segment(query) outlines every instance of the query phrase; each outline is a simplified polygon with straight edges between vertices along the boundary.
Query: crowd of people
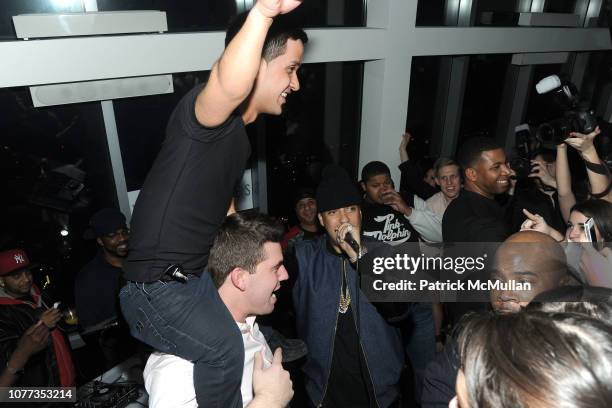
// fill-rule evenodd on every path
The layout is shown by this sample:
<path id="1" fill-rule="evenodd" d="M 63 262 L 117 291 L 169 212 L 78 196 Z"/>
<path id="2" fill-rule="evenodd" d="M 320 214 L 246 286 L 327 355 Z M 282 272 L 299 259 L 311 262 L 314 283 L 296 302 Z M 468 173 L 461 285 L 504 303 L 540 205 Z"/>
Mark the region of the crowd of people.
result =
<path id="1" fill-rule="evenodd" d="M 600 159 L 593 142 L 600 130 L 587 134 L 573 133 L 553 150 L 538 148 L 527 177 L 521 177 L 509 164 L 508 153 L 490 137 L 467 138 L 454 157 L 439 157 L 430 168 L 423 168 L 408 154 L 411 134 L 402 135 L 399 147 L 401 179 L 396 189 L 388 165 L 377 160 L 364 165 L 357 181 L 342 166 L 327 165 L 317 186 L 296 189 L 294 201 L 298 224 L 287 231 L 277 219 L 253 211 L 235 212 L 232 198 L 251 150 L 245 128 L 261 114 L 279 115 L 290 94 L 299 90 L 298 72 L 309 37 L 290 17 L 300 0 L 258 0 L 251 10 L 237 17 L 227 31 L 225 51 L 212 68 L 208 82 L 195 87 L 181 99 L 168 121 L 166 139 L 139 194 L 128 230 L 125 216 L 115 209 L 103 209 L 92 216 L 87 236 L 99 245 L 98 255 L 80 271 L 75 282 L 76 310 L 84 333 L 115 327 L 100 341 L 108 367 L 124 358 L 126 350 L 147 347 L 150 351 L 143 376 L 151 407 L 344 407 L 612 407 L 612 249 L 612 199 L 610 170 Z M 63 313 L 32 281 L 32 264 L 23 248 L 0 251 L 0 386 L 74 386 L 75 371 L 70 349 L 59 326 Z M 440 257 L 448 243 L 499 244 L 486 275 L 496 282 L 529 282 L 526 291 L 501 286 L 488 292 L 489 301 L 378 302 L 369 300 L 359 284 L 369 256 L 383 248 L 418 248 Z M 577 149 L 587 169 L 588 194 L 573 192 L 567 149 Z M 279 333 L 255 320 L 266 315 L 280 316 L 278 330 L 295 339 L 278 339 Z M 301 373 L 289 372 L 288 362 L 296 360 Z M 293 391 L 296 374 L 305 392 Z"/>

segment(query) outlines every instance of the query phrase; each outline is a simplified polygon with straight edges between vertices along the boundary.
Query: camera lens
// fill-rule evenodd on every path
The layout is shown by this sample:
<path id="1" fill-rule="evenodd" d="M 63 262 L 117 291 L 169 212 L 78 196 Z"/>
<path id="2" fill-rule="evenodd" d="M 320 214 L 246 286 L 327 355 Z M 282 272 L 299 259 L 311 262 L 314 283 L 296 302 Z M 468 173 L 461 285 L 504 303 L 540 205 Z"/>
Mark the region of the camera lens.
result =
<path id="1" fill-rule="evenodd" d="M 552 142 L 554 140 L 555 130 L 551 125 L 547 123 L 543 123 L 538 127 L 537 131 L 537 135 L 540 140 L 543 144 L 548 144 Z"/>
<path id="2" fill-rule="evenodd" d="M 546 123 L 541 124 L 538 128 L 536 133 L 538 140 L 542 143 L 543 147 L 553 149 L 558 145 L 564 142 L 568 138 L 571 131 L 574 131 L 573 124 L 568 118 L 560 118 Z"/>

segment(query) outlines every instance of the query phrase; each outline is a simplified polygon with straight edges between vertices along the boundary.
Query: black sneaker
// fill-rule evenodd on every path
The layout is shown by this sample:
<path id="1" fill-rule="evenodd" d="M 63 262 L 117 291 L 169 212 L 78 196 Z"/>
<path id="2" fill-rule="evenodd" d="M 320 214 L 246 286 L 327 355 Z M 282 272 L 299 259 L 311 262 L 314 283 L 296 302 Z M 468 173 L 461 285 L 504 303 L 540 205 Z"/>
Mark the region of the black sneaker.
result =
<path id="1" fill-rule="evenodd" d="M 276 330 L 268 326 L 259 326 L 260 331 L 264 336 L 273 353 L 279 346 L 282 350 L 283 356 L 283 363 L 293 362 L 307 355 L 308 351 L 306 343 L 299 339 L 289 339 Z"/>

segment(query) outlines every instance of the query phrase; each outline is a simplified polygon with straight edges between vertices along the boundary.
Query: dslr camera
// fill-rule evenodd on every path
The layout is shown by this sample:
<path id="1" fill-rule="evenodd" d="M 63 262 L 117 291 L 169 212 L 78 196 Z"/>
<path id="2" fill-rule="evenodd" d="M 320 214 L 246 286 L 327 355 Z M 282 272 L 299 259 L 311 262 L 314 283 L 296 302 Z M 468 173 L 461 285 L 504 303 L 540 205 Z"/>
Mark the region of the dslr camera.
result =
<path id="1" fill-rule="evenodd" d="M 536 86 L 536 91 L 540 94 L 546 94 L 552 92 L 555 100 L 563 112 L 563 116 L 541 124 L 537 129 L 536 136 L 539 142 L 546 148 L 554 148 L 565 141 L 569 137 L 571 132 L 577 132 L 585 134 L 591 133 L 597 126 L 597 121 L 592 111 L 580 104 L 577 88 L 571 82 L 563 81 L 556 75 L 551 75 L 540 80 Z"/>
<path id="2" fill-rule="evenodd" d="M 533 168 L 531 161 L 535 156 L 535 151 L 539 145 L 539 141 L 532 137 L 529 126 L 525 123 L 515 127 L 515 148 L 517 156 L 510 159 L 508 163 L 510 167 L 516 174 L 516 179 L 527 179 Z"/>

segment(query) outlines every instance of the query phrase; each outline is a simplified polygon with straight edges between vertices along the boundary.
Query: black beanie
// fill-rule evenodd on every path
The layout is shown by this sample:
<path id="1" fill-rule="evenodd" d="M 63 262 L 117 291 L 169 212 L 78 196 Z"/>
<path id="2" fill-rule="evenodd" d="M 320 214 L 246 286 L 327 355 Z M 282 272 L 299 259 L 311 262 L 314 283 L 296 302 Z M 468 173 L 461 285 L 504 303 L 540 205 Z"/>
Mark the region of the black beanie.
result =
<path id="1" fill-rule="evenodd" d="M 359 204 L 362 200 L 361 196 L 355 182 L 353 182 L 346 171 L 342 167 L 335 165 L 328 165 L 323 170 L 321 180 L 316 192 L 316 197 L 318 212 L 323 212 L 337 209 Z"/>
<path id="2" fill-rule="evenodd" d="M 118 209 L 112 208 L 104 208 L 93 215 L 90 220 L 89 224 L 89 228 L 84 231 L 84 239 L 94 239 L 126 227 L 126 218 Z"/>
<path id="3" fill-rule="evenodd" d="M 295 207 L 300 200 L 307 198 L 311 198 L 316 200 L 314 189 L 306 187 L 301 187 L 303 188 L 299 188 L 294 196 L 294 200 L 293 202 Z"/>

